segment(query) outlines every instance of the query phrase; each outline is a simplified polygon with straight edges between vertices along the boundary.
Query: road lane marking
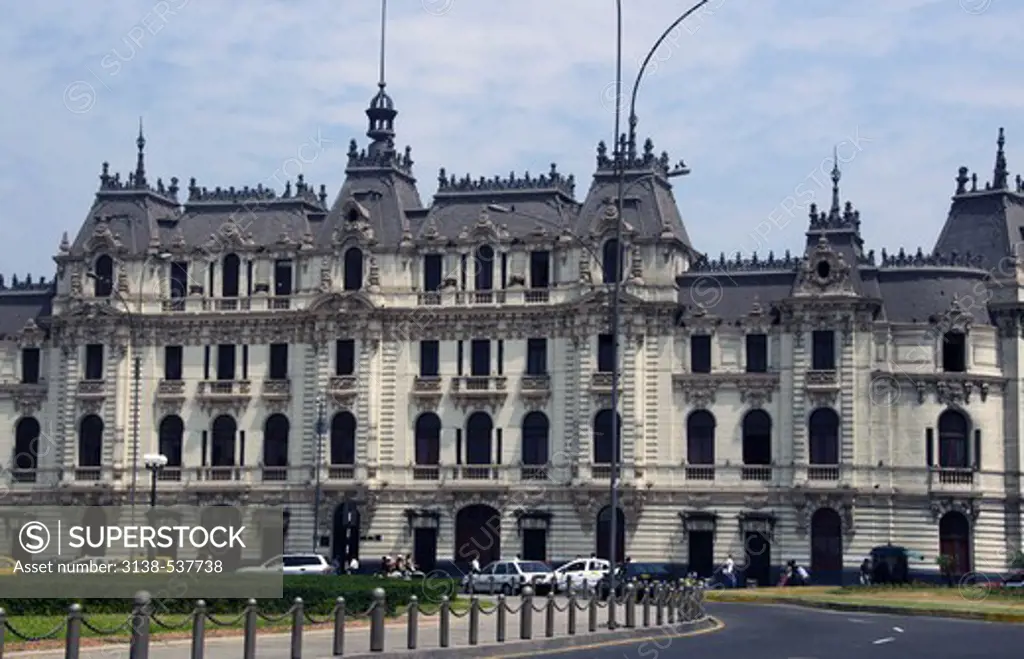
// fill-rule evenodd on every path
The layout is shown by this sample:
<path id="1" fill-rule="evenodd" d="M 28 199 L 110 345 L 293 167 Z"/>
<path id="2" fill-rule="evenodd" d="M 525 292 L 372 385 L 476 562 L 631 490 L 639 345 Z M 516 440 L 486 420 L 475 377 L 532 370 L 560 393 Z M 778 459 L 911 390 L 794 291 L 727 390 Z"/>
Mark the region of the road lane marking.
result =
<path id="1" fill-rule="evenodd" d="M 869 624 L 868 621 L 862 620 L 864 619 L 852 618 L 848 618 L 848 621 L 852 623 L 861 624 Z"/>
<path id="2" fill-rule="evenodd" d="M 899 633 L 904 633 L 904 631 L 901 627 L 895 626 L 897 627 L 893 627 L 893 630 Z"/>
<path id="3" fill-rule="evenodd" d="M 879 645 L 889 643 L 895 641 L 895 637 L 887 637 L 879 639 L 878 639 L 873 642 L 874 645 Z"/>

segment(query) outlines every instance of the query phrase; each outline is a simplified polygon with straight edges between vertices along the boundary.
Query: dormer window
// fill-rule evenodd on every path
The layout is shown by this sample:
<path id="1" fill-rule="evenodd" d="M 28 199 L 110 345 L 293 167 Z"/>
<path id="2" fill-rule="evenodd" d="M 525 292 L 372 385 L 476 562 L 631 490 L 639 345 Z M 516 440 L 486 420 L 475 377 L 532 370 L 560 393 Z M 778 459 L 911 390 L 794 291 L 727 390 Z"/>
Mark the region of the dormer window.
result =
<path id="1" fill-rule="evenodd" d="M 222 278 L 222 297 L 229 298 L 239 297 L 240 260 L 238 256 L 234 254 L 229 254 L 223 259 Z"/>
<path id="2" fill-rule="evenodd" d="M 274 274 L 274 294 L 277 296 L 288 296 L 292 294 L 293 290 L 293 262 L 289 259 L 280 259 L 275 261 Z"/>
<path id="3" fill-rule="evenodd" d="M 623 253 L 617 239 L 610 239 L 604 243 L 602 254 L 602 267 L 603 283 L 608 284 L 614 284 L 617 276 L 620 282 L 623 275 L 623 266 L 622 261 Z"/>
<path id="4" fill-rule="evenodd" d="M 353 246 L 345 252 L 344 259 L 344 282 L 343 287 L 345 291 L 356 291 L 363 289 L 363 263 L 364 259 L 362 250 Z"/>
<path id="5" fill-rule="evenodd" d="M 966 364 L 967 351 L 966 346 L 966 334 L 960 331 L 949 331 L 944 334 L 942 345 L 942 370 L 946 372 L 963 372 L 967 371 Z"/>
<path id="6" fill-rule="evenodd" d="M 100 298 L 106 298 L 112 296 L 113 284 L 113 259 L 108 255 L 101 255 L 95 260 L 93 276 L 94 286 L 94 296 Z"/>
<path id="7" fill-rule="evenodd" d="M 475 290 L 480 291 L 488 291 L 493 290 L 494 284 L 494 259 L 495 253 L 493 248 L 488 245 L 480 245 L 476 251 L 475 266 Z"/>
<path id="8" fill-rule="evenodd" d="M 355 223 L 359 221 L 360 217 L 359 213 L 357 209 L 353 207 L 348 211 L 347 216 L 347 221 L 350 223 Z"/>

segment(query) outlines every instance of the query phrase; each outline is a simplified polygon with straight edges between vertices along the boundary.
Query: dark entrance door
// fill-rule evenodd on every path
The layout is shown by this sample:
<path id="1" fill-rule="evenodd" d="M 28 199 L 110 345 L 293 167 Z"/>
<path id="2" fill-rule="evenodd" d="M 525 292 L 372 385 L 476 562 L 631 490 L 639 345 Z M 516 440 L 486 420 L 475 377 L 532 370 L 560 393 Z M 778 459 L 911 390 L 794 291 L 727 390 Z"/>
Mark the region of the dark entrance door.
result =
<path id="1" fill-rule="evenodd" d="M 419 570 L 428 573 L 434 570 L 436 566 L 437 554 L 437 528 L 414 528 L 413 549 L 413 559 L 415 564 Z"/>
<path id="2" fill-rule="evenodd" d="M 522 529 L 522 536 L 523 549 L 522 556 L 523 560 L 531 560 L 544 562 L 547 560 L 546 555 L 546 529 Z"/>
<path id="3" fill-rule="evenodd" d="M 332 552 L 332 557 L 338 560 L 341 565 L 346 565 L 353 558 L 359 558 L 360 517 L 355 504 L 347 501 L 336 507 L 334 514 L 332 528 L 333 533 Z"/>
<path id="4" fill-rule="evenodd" d="M 688 571 L 695 572 L 702 578 L 711 577 L 714 571 L 714 531 L 690 531 L 688 541 L 688 554 L 689 558 Z"/>
<path id="5" fill-rule="evenodd" d="M 611 525 L 612 519 L 610 506 L 605 506 L 598 514 L 596 528 L 596 549 L 597 557 L 620 563 L 624 560 L 625 552 L 625 516 L 621 508 L 616 509 L 615 550 L 615 559 L 611 555 Z"/>
<path id="6" fill-rule="evenodd" d="M 467 569 L 473 558 L 477 557 L 482 567 L 500 558 L 500 513 L 492 507 L 480 504 L 463 507 L 456 516 L 454 559 L 458 567 Z"/>
<path id="7" fill-rule="evenodd" d="M 771 586 L 771 547 L 770 542 L 763 532 L 757 531 L 746 531 L 744 535 L 745 541 L 745 548 L 746 568 L 744 572 L 744 580 L 754 580 L 760 586 Z"/>
<path id="8" fill-rule="evenodd" d="M 813 581 L 820 584 L 842 584 L 843 556 L 841 520 L 838 513 L 830 508 L 821 508 L 814 513 L 811 522 L 811 573 Z"/>
<path id="9" fill-rule="evenodd" d="M 939 524 L 940 554 L 953 557 L 953 576 L 958 578 L 971 572 L 971 557 L 970 524 L 965 516 L 961 512 L 953 511 L 945 514 L 941 519 Z"/>

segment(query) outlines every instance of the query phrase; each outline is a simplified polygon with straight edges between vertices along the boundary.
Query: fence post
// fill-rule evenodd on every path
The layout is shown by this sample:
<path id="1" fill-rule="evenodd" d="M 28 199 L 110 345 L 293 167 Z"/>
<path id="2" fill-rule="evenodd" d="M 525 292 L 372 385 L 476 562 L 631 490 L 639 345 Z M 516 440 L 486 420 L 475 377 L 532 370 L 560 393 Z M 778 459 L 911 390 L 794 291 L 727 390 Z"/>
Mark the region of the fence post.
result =
<path id="1" fill-rule="evenodd" d="M 664 604 L 666 589 L 664 584 L 658 584 L 656 593 L 655 606 L 656 611 L 655 612 L 656 616 L 655 620 L 656 626 L 664 626 Z"/>
<path id="2" fill-rule="evenodd" d="M 609 588 L 609 593 L 607 601 L 608 616 L 607 617 L 607 625 L 608 629 L 613 630 L 617 628 L 617 599 L 615 591 Z M 624 593 L 624 587 L 620 585 L 619 587 L 623 588 Z"/>
<path id="3" fill-rule="evenodd" d="M 407 648 L 413 650 L 417 648 L 418 618 L 418 598 L 413 594 L 409 599 L 407 619 Z"/>
<path id="4" fill-rule="evenodd" d="M 479 632 L 479 618 L 480 608 L 478 596 L 474 595 L 470 598 L 470 609 L 468 614 L 469 618 L 468 641 L 469 645 L 473 646 L 477 645 L 479 640 L 478 636 Z"/>
<path id="5" fill-rule="evenodd" d="M 67 619 L 66 637 L 65 644 L 65 659 L 78 659 L 81 631 L 82 608 L 80 604 L 75 603 L 70 606 Z"/>
<path id="6" fill-rule="evenodd" d="M 442 596 L 439 613 L 439 647 L 446 648 L 450 646 L 450 602 L 448 596 Z"/>
<path id="7" fill-rule="evenodd" d="M 553 592 L 549 592 L 546 603 L 545 618 L 545 637 L 550 638 L 554 637 L 555 617 L 555 597 Z"/>
<path id="8" fill-rule="evenodd" d="M 644 592 L 642 602 L 642 623 L 643 627 L 650 627 L 651 623 L 651 597 L 657 584 L 651 584 L 651 586 L 645 589 Z"/>
<path id="9" fill-rule="evenodd" d="M 243 642 L 243 659 L 256 659 L 256 637 L 258 617 L 257 603 L 255 599 L 249 599 L 246 606 L 244 621 Z"/>
<path id="10" fill-rule="evenodd" d="M 370 638 L 370 652 L 383 652 L 385 643 L 385 630 L 386 598 L 385 591 L 381 588 L 377 588 L 373 590 L 372 595 L 374 601 L 371 613 Z"/>
<path id="11" fill-rule="evenodd" d="M 635 628 L 636 624 L 635 616 L 636 612 L 635 608 L 636 592 L 636 587 L 634 583 L 631 582 L 626 585 L 625 594 L 625 628 Z"/>
<path id="12" fill-rule="evenodd" d="M 293 604 L 292 615 L 291 648 L 291 659 L 302 659 L 302 640 L 304 617 L 304 609 L 302 597 L 296 597 Z"/>
<path id="13" fill-rule="evenodd" d="M 530 640 L 532 637 L 533 596 L 534 592 L 530 586 L 523 586 L 521 593 L 520 628 L 520 640 Z"/>
<path id="14" fill-rule="evenodd" d="M 4 652 L 5 637 L 6 623 L 6 614 L 3 608 L 0 606 L 0 659 L 2 659 Z"/>
<path id="15" fill-rule="evenodd" d="M 190 659 L 203 659 L 204 655 L 205 643 L 206 604 L 204 600 L 197 600 L 193 613 L 192 628 L 192 638 Z"/>
<path id="16" fill-rule="evenodd" d="M 568 599 L 567 624 L 567 633 L 570 635 L 576 635 L 576 617 L 577 611 L 576 596 L 574 592 L 570 590 Z"/>
<path id="17" fill-rule="evenodd" d="M 588 621 L 588 629 L 591 634 L 597 631 L 598 621 L 598 604 L 596 594 L 592 593 L 589 600 Z"/>
<path id="18" fill-rule="evenodd" d="M 496 613 L 496 642 L 503 643 L 506 641 L 507 612 L 506 605 L 506 599 L 503 594 L 499 594 L 497 598 Z"/>
<path id="19" fill-rule="evenodd" d="M 669 625 L 675 624 L 676 620 L 676 590 L 674 585 L 669 587 L 667 599 L 667 620 Z"/>
<path id="20" fill-rule="evenodd" d="M 342 597 L 337 597 L 334 613 L 333 656 L 343 656 L 344 652 L 345 626 L 345 619 L 346 615 L 345 606 L 345 599 Z"/>
<path id="21" fill-rule="evenodd" d="M 140 591 L 135 595 L 131 626 L 131 633 L 129 659 L 148 659 L 150 627 L 150 613 L 149 606 L 151 601 L 149 593 L 145 591 Z"/>

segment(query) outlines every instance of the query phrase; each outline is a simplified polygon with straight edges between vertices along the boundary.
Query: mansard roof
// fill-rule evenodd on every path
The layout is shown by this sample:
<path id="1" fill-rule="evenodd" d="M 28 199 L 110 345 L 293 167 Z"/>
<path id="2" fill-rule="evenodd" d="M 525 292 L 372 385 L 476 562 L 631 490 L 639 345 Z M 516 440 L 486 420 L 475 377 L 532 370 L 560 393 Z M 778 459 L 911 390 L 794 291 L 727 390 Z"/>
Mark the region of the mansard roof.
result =
<path id="1" fill-rule="evenodd" d="M 55 291 L 53 281 L 47 282 L 44 277 L 34 281 L 30 274 L 24 279 L 20 279 L 15 275 L 8 281 L 0 274 L 0 340 L 9 340 L 17 338 L 27 327 L 47 328 L 51 309 L 51 301 Z"/>

